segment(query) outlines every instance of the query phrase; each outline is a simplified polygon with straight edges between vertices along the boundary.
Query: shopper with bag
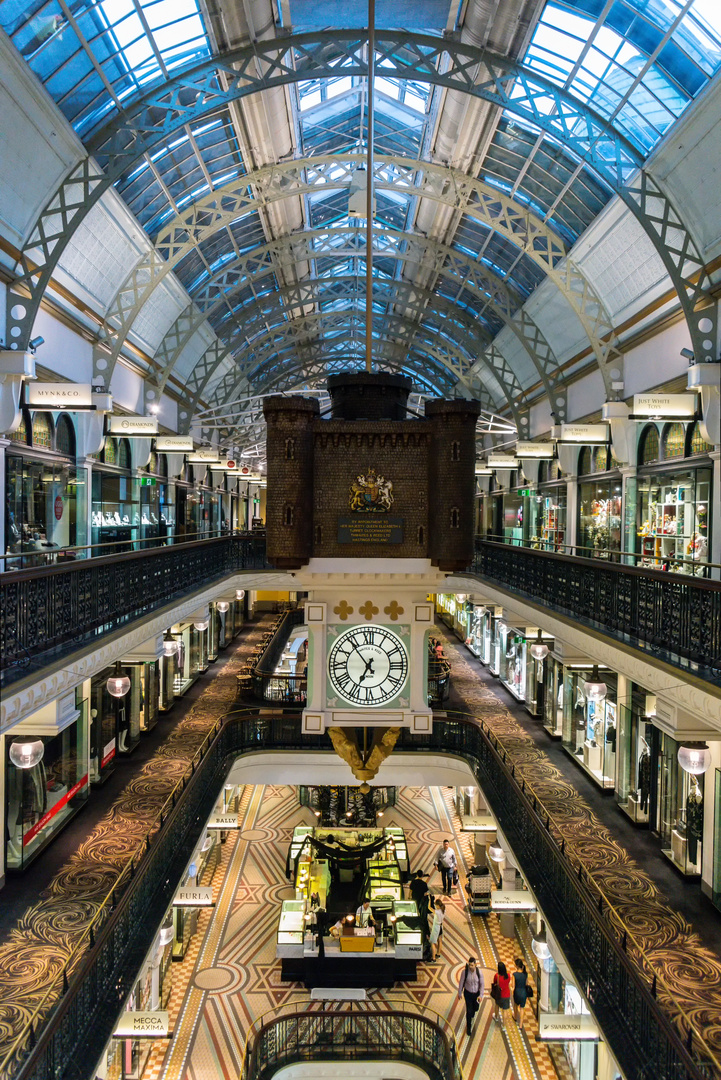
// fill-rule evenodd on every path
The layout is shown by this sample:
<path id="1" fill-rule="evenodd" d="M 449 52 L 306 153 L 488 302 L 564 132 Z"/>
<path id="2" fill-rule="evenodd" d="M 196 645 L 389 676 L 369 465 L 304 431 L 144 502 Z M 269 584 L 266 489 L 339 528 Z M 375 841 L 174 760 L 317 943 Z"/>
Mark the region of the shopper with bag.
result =
<path id="1" fill-rule="evenodd" d="M 511 1005 L 511 980 L 504 963 L 499 961 L 497 972 L 494 976 L 491 988 L 490 994 L 494 1004 L 494 1019 L 503 1026 L 503 1021 L 501 1010 L 505 1011 L 510 1009 Z"/>
<path id="2" fill-rule="evenodd" d="M 460 975 L 458 993 L 459 1001 L 462 995 L 465 1001 L 466 1017 L 466 1034 L 470 1037 L 472 1033 L 472 1026 L 475 1015 L 479 1008 L 479 1002 L 485 991 L 483 974 L 478 965 L 475 957 L 469 957 L 468 961 Z"/>
<path id="3" fill-rule="evenodd" d="M 457 862 L 455 853 L 448 840 L 445 838 L 437 856 L 436 864 L 441 874 L 444 895 L 450 895 L 454 880 L 454 872 L 457 871 Z"/>
<path id="4" fill-rule="evenodd" d="M 526 968 L 522 958 L 515 958 L 515 970 L 513 974 L 514 985 L 513 992 L 513 1010 L 514 1018 L 521 1030 L 523 1027 L 523 1019 L 524 1011 L 527 1000 L 533 996 L 533 989 L 527 982 L 528 976 Z"/>

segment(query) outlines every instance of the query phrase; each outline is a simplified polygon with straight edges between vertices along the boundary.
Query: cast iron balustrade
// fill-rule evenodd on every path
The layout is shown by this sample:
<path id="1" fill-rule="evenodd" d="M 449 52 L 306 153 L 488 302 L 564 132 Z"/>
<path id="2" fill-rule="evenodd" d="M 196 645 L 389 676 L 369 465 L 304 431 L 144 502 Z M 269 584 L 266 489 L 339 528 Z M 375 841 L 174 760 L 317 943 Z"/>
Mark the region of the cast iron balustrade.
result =
<path id="1" fill-rule="evenodd" d="M 463 1080 L 452 1028 L 440 1016 L 406 1001 L 379 1001 L 371 1003 L 354 1003 L 341 1011 L 313 1011 L 292 1006 L 292 1012 L 282 1016 L 283 1010 L 275 1010 L 272 1018 L 256 1021 L 258 1030 L 249 1034 L 239 1080 L 270 1080 L 282 1067 L 299 1062 L 366 1060 L 384 1061 L 399 1060 L 418 1066 L 433 1080 Z"/>
<path id="2" fill-rule="evenodd" d="M 574 619 L 583 624 L 650 653 L 678 667 L 714 681 L 721 679 L 721 582 L 594 559 L 572 557 L 528 548 L 492 542 L 477 538 L 473 572 L 484 580 Z"/>
<path id="3" fill-rule="evenodd" d="M 428 678 L 427 683 L 428 703 L 431 708 L 440 708 L 450 695 L 451 666 L 447 659 L 430 657 L 428 661 Z"/>
<path id="4" fill-rule="evenodd" d="M 276 673 L 275 669 L 281 660 L 283 651 L 290 637 L 293 628 L 302 624 L 304 617 L 304 608 L 288 611 L 280 622 L 253 670 L 252 675 L 253 694 L 256 700 L 268 701 L 278 705 L 292 705 L 301 706 L 305 704 L 307 688 L 307 674 Z"/>
<path id="5" fill-rule="evenodd" d="M 37 671 L 72 650 L 203 587 L 239 571 L 267 568 L 264 536 L 237 534 L 204 541 L 198 541 L 125 554 L 0 574 L 0 656 L 2 685 L 6 686 L 31 672 Z"/>
<path id="6" fill-rule="evenodd" d="M 629 1080 L 710 1080 L 721 1076 L 721 1063 L 687 1017 L 677 1014 L 675 1026 L 657 1002 L 656 995 L 671 1003 L 677 1000 L 676 988 L 661 970 L 649 981 L 655 962 L 636 944 L 633 930 L 624 930 L 610 903 L 580 867 L 565 854 L 562 834 L 548 819 L 528 786 L 518 784 L 497 740 L 485 725 L 455 714 L 447 719 L 435 719 L 431 733 L 418 735 L 403 728 L 397 744 L 398 750 L 451 755 L 466 762 L 476 777 L 546 917 L 550 930 L 561 946 L 615 1056 Z M 69 1068 L 74 1078 L 87 1076 L 100 1055 L 185 868 L 189 851 L 198 839 L 236 756 L 265 750 L 331 750 L 329 737 L 302 735 L 300 718 L 296 715 L 259 716 L 245 710 L 232 710 L 204 741 L 184 778 L 179 781 L 131 862 L 110 891 L 105 904 L 82 935 L 65 971 L 61 971 L 31 1020 L 0 1060 L 0 1076 L 7 1080 L 62 1080 Z M 78 1071 L 77 1062 L 85 1062 L 86 1072 Z"/>

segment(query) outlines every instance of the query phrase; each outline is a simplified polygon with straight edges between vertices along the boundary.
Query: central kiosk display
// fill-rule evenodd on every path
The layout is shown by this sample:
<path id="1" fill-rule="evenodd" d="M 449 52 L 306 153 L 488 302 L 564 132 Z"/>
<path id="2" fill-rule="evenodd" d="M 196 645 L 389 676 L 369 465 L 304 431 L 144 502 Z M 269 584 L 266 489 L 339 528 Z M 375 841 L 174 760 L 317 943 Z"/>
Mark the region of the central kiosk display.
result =
<path id="1" fill-rule="evenodd" d="M 295 897 L 283 901 L 277 937 L 276 956 L 282 960 L 282 979 L 303 982 L 308 986 L 391 986 L 395 981 L 415 979 L 417 961 L 422 959 L 421 921 L 415 902 L 403 899 L 403 881 L 408 872 L 408 852 L 402 828 L 317 828 L 299 825 L 294 831 L 287 859 L 287 875 L 294 885 Z"/>

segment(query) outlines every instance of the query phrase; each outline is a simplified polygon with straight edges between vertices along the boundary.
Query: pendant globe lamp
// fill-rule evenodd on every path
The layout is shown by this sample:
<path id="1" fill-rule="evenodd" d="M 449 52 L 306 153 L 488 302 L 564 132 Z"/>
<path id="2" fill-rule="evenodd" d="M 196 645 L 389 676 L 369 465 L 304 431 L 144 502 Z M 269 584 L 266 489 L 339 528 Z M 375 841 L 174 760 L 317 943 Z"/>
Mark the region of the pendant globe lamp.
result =
<path id="1" fill-rule="evenodd" d="M 687 741 L 680 745 L 677 756 L 679 764 L 683 770 L 692 775 L 696 776 L 704 774 L 709 768 L 711 764 L 711 752 L 705 742 L 691 742 Z"/>
<path id="2" fill-rule="evenodd" d="M 19 769 L 29 769 L 39 764 L 43 757 L 44 753 L 44 742 L 40 739 L 25 739 L 19 736 L 9 745 L 9 756 L 12 763 Z"/>
<path id="3" fill-rule="evenodd" d="M 607 685 L 600 679 L 598 665 L 594 663 L 590 679 L 584 682 L 584 691 L 586 699 L 590 701 L 599 702 L 606 698 L 607 690 Z"/>
<path id="4" fill-rule="evenodd" d="M 539 961 L 545 961 L 551 957 L 551 952 L 547 940 L 545 925 L 542 921 L 539 930 L 533 935 L 532 946 L 532 951 Z"/>
<path id="5" fill-rule="evenodd" d="M 548 646 L 543 642 L 540 628 L 537 633 L 537 639 L 531 644 L 530 649 L 531 654 L 536 661 L 543 661 L 548 654 L 549 650 Z"/>
<path id="6" fill-rule="evenodd" d="M 169 630 L 167 630 L 163 638 L 163 652 L 166 657 L 171 657 L 177 653 L 179 649 L 179 642 L 174 638 Z"/>
<path id="7" fill-rule="evenodd" d="M 109 694 L 115 698 L 123 698 L 128 692 L 131 685 L 131 680 L 123 671 L 122 666 L 120 661 L 116 661 L 115 669 L 113 675 L 107 680 L 106 687 Z"/>

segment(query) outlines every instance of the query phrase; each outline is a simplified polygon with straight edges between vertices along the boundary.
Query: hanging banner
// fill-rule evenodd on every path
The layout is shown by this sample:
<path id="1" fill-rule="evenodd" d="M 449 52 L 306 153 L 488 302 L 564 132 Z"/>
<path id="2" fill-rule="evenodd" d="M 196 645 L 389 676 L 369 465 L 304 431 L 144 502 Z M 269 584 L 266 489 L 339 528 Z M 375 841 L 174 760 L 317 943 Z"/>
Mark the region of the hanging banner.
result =
<path id="1" fill-rule="evenodd" d="M 194 448 L 193 440 L 191 436 L 157 436 L 155 444 L 155 450 L 159 452 L 193 452 Z"/>
<path id="2" fill-rule="evenodd" d="M 523 442 L 519 441 L 516 446 L 516 457 L 522 458 L 552 459 L 554 456 L 554 447 L 552 443 L 548 442 Z"/>
<path id="3" fill-rule="evenodd" d="M 512 455 L 494 454 L 488 456 L 488 465 L 490 468 L 507 469 L 516 469 L 519 465 L 519 461 L 517 457 Z"/>
<path id="4" fill-rule="evenodd" d="M 539 1025 L 538 1039 L 542 1041 L 591 1041 L 598 1040 L 600 1036 L 598 1025 L 592 1016 L 588 1014 L 563 1014 L 552 1012 L 539 1011 L 538 1021 Z"/>
<path id="5" fill-rule="evenodd" d="M 561 442 L 588 444 L 605 444 L 609 438 L 608 424 L 593 424 L 583 425 L 561 424 Z"/>
<path id="6" fill-rule="evenodd" d="M 190 463 L 202 463 L 207 464 L 220 461 L 220 453 L 209 447 L 202 447 L 197 449 L 191 454 L 188 455 L 187 460 Z"/>
<path id="7" fill-rule="evenodd" d="M 25 386 L 26 396 L 26 404 L 31 407 L 39 407 L 56 410 L 63 409 L 88 409 L 93 408 L 92 395 L 92 386 L 88 384 L 38 382 L 26 382 Z"/>
<path id="8" fill-rule="evenodd" d="M 696 415 L 698 400 L 696 394 L 634 394 L 632 413 L 634 418 L 644 419 L 652 417 L 656 419 L 691 419 Z"/>
<path id="9" fill-rule="evenodd" d="M 170 1037 L 169 1023 L 170 1024 L 169 1012 L 161 1011 L 154 1012 L 126 1011 L 120 1017 L 112 1033 L 114 1038 L 166 1038 Z"/>
<path id="10" fill-rule="evenodd" d="M 112 435 L 118 435 L 132 437 L 145 437 L 156 435 L 158 430 L 158 417 L 122 416 L 110 416 L 109 421 L 108 433 Z"/>

